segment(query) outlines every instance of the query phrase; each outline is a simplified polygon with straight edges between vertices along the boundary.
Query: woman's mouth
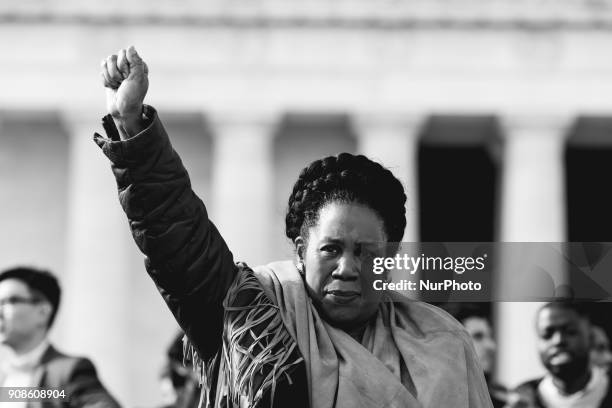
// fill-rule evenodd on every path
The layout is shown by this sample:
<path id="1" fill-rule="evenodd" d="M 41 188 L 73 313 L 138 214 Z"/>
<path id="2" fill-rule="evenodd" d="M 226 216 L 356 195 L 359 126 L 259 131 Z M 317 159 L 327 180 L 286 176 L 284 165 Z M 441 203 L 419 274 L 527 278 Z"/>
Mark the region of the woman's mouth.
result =
<path id="1" fill-rule="evenodd" d="M 344 304 L 349 303 L 360 297 L 361 295 L 358 291 L 335 290 L 327 290 L 326 295 L 332 299 L 335 303 Z"/>

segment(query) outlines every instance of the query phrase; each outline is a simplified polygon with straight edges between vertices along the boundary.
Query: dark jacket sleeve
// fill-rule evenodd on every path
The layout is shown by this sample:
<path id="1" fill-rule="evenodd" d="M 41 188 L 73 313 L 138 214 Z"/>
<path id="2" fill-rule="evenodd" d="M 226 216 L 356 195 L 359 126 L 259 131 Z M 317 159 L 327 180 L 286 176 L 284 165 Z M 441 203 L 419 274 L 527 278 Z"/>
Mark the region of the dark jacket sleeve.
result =
<path id="1" fill-rule="evenodd" d="M 518 399 L 511 407 L 524 408 L 544 408 L 543 404 L 539 396 L 538 391 L 538 387 L 543 378 L 538 378 L 523 383 L 518 386 L 514 389 L 514 393 L 517 395 Z"/>
<path id="2" fill-rule="evenodd" d="M 53 347 L 49 348 L 43 357 L 41 377 L 38 386 L 42 389 L 56 389 L 62 393 L 59 397 L 41 401 L 32 401 L 27 405 L 33 408 L 68 408 L 72 407 L 79 408 L 119 408 L 120 406 L 103 385 L 99 379 L 93 364 L 89 359 L 85 358 L 68 356 L 57 351 Z"/>
<path id="3" fill-rule="evenodd" d="M 87 359 L 83 358 L 79 358 L 74 365 L 69 378 L 68 382 L 65 386 L 66 392 L 70 397 L 68 403 L 69 407 L 90 408 L 119 408 L 120 406 L 104 387 L 99 380 L 95 369 L 92 363 Z"/>
<path id="4" fill-rule="evenodd" d="M 145 256 L 146 268 L 178 322 L 198 351 L 201 357 L 206 359 L 214 355 L 221 344 L 223 310 L 222 301 L 237 272 L 231 252 L 216 228 L 209 219 L 205 206 L 192 190 L 189 177 L 178 155 L 173 149 L 165 130 L 153 108 L 145 106 L 145 115 L 150 118 L 150 125 L 139 134 L 125 141 L 118 140 L 112 120 L 107 116 L 103 121 L 108 138 L 95 134 L 94 139 L 111 161 L 119 192 L 119 200 L 128 218 L 134 239 Z"/>

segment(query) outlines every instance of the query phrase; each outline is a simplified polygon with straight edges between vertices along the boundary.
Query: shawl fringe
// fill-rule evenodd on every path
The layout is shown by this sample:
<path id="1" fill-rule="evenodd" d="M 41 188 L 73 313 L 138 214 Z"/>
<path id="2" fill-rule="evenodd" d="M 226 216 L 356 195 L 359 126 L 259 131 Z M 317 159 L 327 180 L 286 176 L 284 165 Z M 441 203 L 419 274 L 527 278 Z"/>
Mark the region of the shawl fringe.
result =
<path id="1" fill-rule="evenodd" d="M 204 361 L 200 358 L 196 349 L 185 336 L 184 340 L 184 362 L 191 360 L 202 388 L 200 405 L 207 408 L 219 406 L 222 399 L 228 399 L 228 406 L 235 407 L 255 407 L 269 389 L 272 406 L 278 380 L 284 377 L 291 385 L 289 372 L 292 367 L 303 361 L 296 342 L 285 328 L 278 308 L 266 295 L 252 270 L 244 264 L 238 263 L 239 272 L 224 301 L 224 324 L 222 349 L 208 361 Z M 215 396 L 211 391 L 216 388 Z M 217 371 L 218 377 L 214 378 Z"/>

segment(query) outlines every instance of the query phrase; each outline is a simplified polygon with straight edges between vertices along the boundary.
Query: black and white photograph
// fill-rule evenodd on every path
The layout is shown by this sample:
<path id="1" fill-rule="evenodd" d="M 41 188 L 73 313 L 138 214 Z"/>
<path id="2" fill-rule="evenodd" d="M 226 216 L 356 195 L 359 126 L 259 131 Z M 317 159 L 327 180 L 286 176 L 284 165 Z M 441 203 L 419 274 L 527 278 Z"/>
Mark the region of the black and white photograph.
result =
<path id="1" fill-rule="evenodd" d="M 0 408 L 72 407 L 137 408 L 305 407 L 318 408 L 612 408 L 612 195 L 608 193 L 612 169 L 612 0 L 209 0 L 3 0 L 0 9 Z"/>

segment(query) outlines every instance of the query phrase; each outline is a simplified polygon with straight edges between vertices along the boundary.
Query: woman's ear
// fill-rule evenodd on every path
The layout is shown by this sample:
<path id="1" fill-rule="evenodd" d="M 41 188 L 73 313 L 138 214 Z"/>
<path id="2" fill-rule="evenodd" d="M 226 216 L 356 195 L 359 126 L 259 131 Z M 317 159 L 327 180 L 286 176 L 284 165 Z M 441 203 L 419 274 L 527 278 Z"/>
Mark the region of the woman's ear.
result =
<path id="1" fill-rule="evenodd" d="M 305 275 L 305 270 L 304 257 L 306 249 L 306 245 L 304 239 L 299 235 L 294 241 L 295 250 L 296 258 L 296 267 L 301 276 L 304 277 Z"/>
<path id="2" fill-rule="evenodd" d="M 305 253 L 306 249 L 306 245 L 305 241 L 302 236 L 299 236 L 295 238 L 294 243 L 295 253 L 297 258 L 296 262 L 303 262 L 304 260 Z"/>

